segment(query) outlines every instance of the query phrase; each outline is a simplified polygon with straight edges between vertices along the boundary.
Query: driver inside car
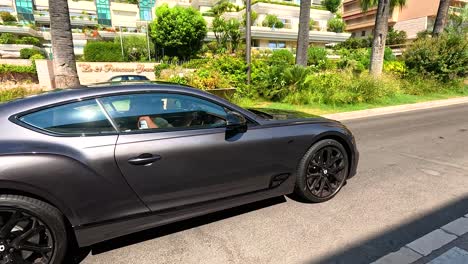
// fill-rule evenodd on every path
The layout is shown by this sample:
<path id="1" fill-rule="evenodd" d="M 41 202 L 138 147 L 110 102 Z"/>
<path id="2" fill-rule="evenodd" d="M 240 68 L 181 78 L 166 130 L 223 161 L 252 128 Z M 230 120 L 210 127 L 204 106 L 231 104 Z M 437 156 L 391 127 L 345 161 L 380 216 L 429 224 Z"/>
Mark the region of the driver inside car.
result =
<path id="1" fill-rule="evenodd" d="M 163 101 L 159 98 L 155 100 L 152 98 L 141 98 L 145 100 L 132 101 L 131 107 L 131 111 L 133 111 L 136 113 L 153 113 L 160 116 L 164 111 L 164 105 Z M 172 125 L 165 119 L 161 117 L 153 115 L 145 115 L 139 116 L 137 125 L 138 129 L 146 129 L 167 128 L 172 127 Z"/>

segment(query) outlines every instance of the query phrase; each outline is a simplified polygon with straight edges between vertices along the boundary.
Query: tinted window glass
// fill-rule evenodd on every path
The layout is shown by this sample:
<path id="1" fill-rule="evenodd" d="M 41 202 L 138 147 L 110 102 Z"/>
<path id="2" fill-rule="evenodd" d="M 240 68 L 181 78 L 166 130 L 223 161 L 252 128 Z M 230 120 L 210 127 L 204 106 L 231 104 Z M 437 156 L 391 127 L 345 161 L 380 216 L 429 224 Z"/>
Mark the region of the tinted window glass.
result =
<path id="1" fill-rule="evenodd" d="M 115 131 L 110 123 L 95 100 L 90 100 L 88 101 L 78 102 L 50 108 L 29 114 L 21 117 L 21 121 L 35 127 L 51 132 L 70 135 L 96 135 L 116 132 Z"/>
<path id="2" fill-rule="evenodd" d="M 205 100 L 189 96 L 174 94 L 151 93 L 153 94 L 140 94 L 116 96 L 100 99 L 109 114 L 118 126 L 120 131 L 127 132 L 149 129 L 177 130 L 184 129 L 197 129 L 219 127 L 225 126 L 226 122 L 226 112 L 224 108 L 218 105 Z"/>

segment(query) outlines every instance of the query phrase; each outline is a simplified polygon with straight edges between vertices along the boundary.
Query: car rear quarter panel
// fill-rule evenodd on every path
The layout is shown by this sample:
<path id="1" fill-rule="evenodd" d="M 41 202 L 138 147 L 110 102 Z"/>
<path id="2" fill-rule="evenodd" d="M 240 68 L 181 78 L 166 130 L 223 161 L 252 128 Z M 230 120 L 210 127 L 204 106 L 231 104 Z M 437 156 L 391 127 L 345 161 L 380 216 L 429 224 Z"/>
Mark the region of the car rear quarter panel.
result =
<path id="1" fill-rule="evenodd" d="M 0 136 L 0 190 L 8 190 L 28 193 L 43 198 L 57 207 L 65 214 L 73 226 L 127 216 L 132 214 L 146 212 L 147 209 L 126 182 L 115 163 L 114 154 L 116 135 L 93 137 L 58 137 L 42 134 L 17 125 L 7 121 L 0 121 L 2 132 Z"/>

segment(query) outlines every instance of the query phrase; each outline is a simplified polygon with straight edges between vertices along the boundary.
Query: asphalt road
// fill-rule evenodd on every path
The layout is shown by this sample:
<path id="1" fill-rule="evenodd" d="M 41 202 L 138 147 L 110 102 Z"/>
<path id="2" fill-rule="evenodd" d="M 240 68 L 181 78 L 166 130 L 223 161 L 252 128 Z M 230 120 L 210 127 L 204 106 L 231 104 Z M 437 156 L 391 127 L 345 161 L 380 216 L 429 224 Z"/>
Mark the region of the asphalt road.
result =
<path id="1" fill-rule="evenodd" d="M 256 263 L 369 263 L 415 239 L 463 215 L 468 213 L 468 104 L 344 122 L 355 133 L 361 154 L 361 160 L 357 176 L 350 180 L 337 197 L 323 204 L 303 204 L 287 198 L 274 199 L 155 229 L 104 243 L 93 248 L 93 254 L 86 257 L 82 262 L 86 264 L 116 264 L 121 263 L 144 264 L 167 263 Z"/>

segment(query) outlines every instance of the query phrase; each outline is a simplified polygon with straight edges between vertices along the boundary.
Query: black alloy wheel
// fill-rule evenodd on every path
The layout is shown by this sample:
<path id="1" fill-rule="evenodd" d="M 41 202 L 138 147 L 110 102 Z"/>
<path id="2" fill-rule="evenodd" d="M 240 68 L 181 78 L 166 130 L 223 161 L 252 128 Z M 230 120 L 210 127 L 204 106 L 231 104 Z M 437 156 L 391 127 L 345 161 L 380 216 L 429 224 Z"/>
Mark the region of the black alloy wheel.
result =
<path id="1" fill-rule="evenodd" d="M 65 254 L 67 241 L 65 228 L 57 209 L 41 201 L 26 197 L 10 195 L 0 195 L 0 264 L 55 264 L 61 263 Z M 29 210 L 33 207 L 37 208 L 36 211 Z"/>
<path id="2" fill-rule="evenodd" d="M 349 166 L 348 156 L 346 151 L 340 143 L 334 140 L 323 140 L 312 146 L 310 150 L 306 153 L 299 166 L 298 177 L 296 184 L 295 194 L 308 201 L 313 202 L 324 202 L 334 197 L 341 189 L 345 183 L 348 174 Z"/>

